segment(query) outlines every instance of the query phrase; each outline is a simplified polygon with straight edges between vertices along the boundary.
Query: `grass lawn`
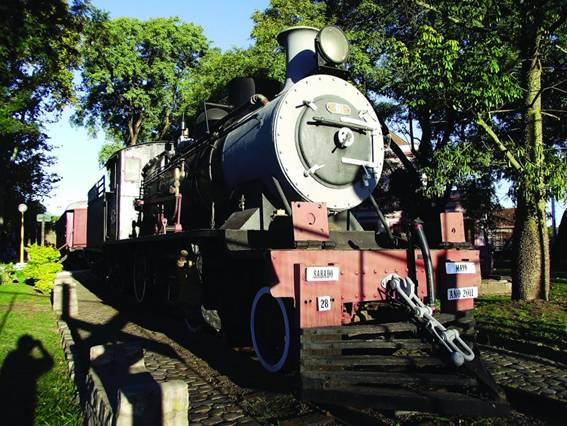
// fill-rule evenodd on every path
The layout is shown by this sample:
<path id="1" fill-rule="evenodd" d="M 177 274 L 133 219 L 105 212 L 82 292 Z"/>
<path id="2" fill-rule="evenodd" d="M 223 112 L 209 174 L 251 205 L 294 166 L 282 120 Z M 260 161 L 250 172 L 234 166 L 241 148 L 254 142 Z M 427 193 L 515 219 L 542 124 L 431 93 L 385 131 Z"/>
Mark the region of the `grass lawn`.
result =
<path id="1" fill-rule="evenodd" d="M 552 288 L 550 301 L 510 301 L 509 296 L 484 296 L 476 300 L 475 316 L 478 322 L 479 332 L 515 339 L 526 340 L 542 345 L 567 352 L 567 273 L 552 273 Z"/>
<path id="2" fill-rule="evenodd" d="M 82 425 L 83 421 L 79 406 L 75 398 L 75 387 L 69 375 L 61 346 L 54 315 L 51 310 L 49 296 L 39 294 L 30 286 L 19 284 L 0 284 L 0 364 L 2 368 L 0 375 L 0 423 L 7 425 L 12 424 L 56 425 Z M 14 418 L 10 419 L 9 412 Z"/>

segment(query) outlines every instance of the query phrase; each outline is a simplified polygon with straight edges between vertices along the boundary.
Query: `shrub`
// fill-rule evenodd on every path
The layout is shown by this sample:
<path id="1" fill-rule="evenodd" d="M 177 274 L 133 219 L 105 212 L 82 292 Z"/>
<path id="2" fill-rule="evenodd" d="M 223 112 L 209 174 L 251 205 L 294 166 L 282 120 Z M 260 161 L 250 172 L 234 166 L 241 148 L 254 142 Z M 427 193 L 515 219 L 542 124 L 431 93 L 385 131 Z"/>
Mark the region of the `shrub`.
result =
<path id="1" fill-rule="evenodd" d="M 12 278 L 13 270 L 13 265 L 11 264 L 1 264 L 0 267 L 0 284 L 5 284 L 12 283 L 13 281 L 13 276 Z"/>
<path id="2" fill-rule="evenodd" d="M 16 269 L 15 265 L 11 263 L 7 264 L 0 264 L 0 284 L 10 284 L 15 283 L 24 284 L 26 281 L 26 277 L 22 270 Z"/>
<path id="3" fill-rule="evenodd" d="M 28 261 L 22 270 L 26 278 L 32 281 L 36 289 L 44 293 L 48 293 L 53 287 L 53 283 L 56 273 L 61 271 L 63 267 L 59 261 L 60 257 L 59 251 L 51 247 L 34 244 L 25 248 L 28 255 Z"/>

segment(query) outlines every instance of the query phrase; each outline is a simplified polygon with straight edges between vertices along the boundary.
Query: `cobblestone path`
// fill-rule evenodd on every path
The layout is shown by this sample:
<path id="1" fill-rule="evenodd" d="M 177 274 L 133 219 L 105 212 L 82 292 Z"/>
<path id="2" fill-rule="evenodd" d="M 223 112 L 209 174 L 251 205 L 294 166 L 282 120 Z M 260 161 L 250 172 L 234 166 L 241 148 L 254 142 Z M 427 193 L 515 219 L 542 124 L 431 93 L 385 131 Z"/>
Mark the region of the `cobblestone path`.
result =
<path id="1" fill-rule="evenodd" d="M 547 360 L 524 355 L 513 352 L 488 348 L 484 347 L 481 351 L 483 358 L 497 383 L 502 386 L 514 388 L 550 399 L 564 402 L 567 411 L 567 366 L 562 364 Z"/>

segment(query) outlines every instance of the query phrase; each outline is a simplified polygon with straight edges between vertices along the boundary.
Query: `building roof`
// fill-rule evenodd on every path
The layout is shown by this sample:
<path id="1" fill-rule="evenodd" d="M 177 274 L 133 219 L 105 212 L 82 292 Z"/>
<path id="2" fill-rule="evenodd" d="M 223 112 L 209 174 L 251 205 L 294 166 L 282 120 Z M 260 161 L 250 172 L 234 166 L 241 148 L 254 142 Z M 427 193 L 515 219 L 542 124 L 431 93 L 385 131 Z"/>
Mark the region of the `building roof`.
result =
<path id="1" fill-rule="evenodd" d="M 497 227 L 501 228 L 504 227 L 513 227 L 515 219 L 515 208 L 506 208 L 498 211 L 494 214 L 495 219 Z"/>
<path id="2" fill-rule="evenodd" d="M 86 200 L 84 201 L 76 201 L 69 204 L 65 210 L 66 211 L 80 209 L 86 209 L 88 206 L 88 204 Z"/>

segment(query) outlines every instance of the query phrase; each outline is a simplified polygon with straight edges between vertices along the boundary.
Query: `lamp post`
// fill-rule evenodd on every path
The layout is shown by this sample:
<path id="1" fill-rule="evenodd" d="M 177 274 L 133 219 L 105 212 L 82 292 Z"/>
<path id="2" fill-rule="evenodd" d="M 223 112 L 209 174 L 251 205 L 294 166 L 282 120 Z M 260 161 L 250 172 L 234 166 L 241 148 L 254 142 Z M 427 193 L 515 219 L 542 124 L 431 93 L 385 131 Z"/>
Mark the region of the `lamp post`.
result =
<path id="1" fill-rule="evenodd" d="M 18 205 L 18 210 L 21 214 L 21 219 L 20 240 L 20 260 L 19 258 L 20 263 L 24 263 L 24 214 L 27 210 L 28 208 L 26 204 L 22 203 Z"/>

